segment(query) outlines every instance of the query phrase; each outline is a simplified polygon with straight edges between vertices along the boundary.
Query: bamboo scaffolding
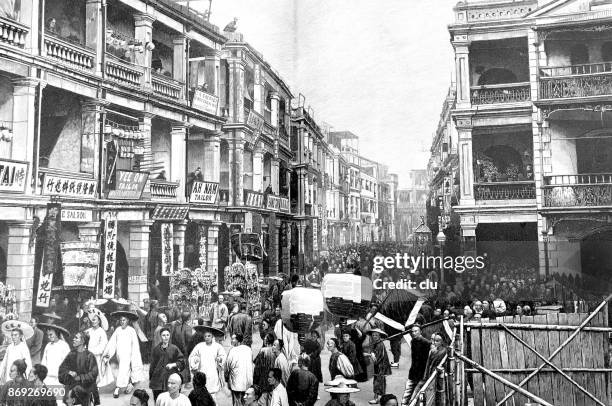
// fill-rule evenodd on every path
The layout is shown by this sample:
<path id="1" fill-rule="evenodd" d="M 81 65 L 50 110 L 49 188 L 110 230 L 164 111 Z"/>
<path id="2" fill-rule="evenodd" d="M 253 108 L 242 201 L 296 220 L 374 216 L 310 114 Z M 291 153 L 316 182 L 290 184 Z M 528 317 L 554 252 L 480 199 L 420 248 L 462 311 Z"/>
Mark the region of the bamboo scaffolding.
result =
<path id="1" fill-rule="evenodd" d="M 504 329 L 505 327 L 513 329 L 535 330 L 554 331 L 574 331 L 578 326 L 553 325 L 539 324 L 503 323 L 466 323 L 465 326 L 468 327 L 484 328 L 489 329 Z M 581 329 L 581 331 L 598 332 L 612 332 L 612 328 L 604 327 L 585 327 Z"/>
<path id="2" fill-rule="evenodd" d="M 581 324 L 550 356 L 547 361 L 552 361 L 563 349 L 566 345 L 570 343 L 585 327 L 607 304 L 612 298 L 612 294 L 607 297 L 600 304 Z M 542 369 L 546 366 L 546 363 L 543 363 L 533 372 L 517 385 L 521 388 Z M 517 390 L 513 390 L 502 399 L 496 406 L 502 406 L 509 398 L 513 396 L 516 391 Z"/>
<path id="3" fill-rule="evenodd" d="M 577 373 L 612 373 L 612 368 L 599 368 L 601 369 L 593 368 L 565 368 L 562 370 L 566 372 Z M 521 374 L 534 372 L 538 368 L 524 368 L 520 369 L 514 368 L 495 368 L 489 370 L 496 373 L 507 373 L 511 374 L 514 373 Z M 558 371 L 554 369 L 550 368 L 543 368 L 538 372 L 553 373 L 557 373 Z M 463 372 L 470 373 L 475 373 L 479 372 L 477 369 L 469 368 Z"/>

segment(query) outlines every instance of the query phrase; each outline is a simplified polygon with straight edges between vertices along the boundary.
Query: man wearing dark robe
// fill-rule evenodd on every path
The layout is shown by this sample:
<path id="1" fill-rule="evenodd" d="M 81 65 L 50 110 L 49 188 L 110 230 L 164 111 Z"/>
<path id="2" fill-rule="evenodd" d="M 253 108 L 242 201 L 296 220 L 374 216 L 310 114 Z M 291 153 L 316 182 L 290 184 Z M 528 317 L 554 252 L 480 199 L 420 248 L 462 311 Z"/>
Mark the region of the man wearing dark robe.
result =
<path id="1" fill-rule="evenodd" d="M 242 302 L 240 305 L 240 312 L 231 317 L 228 323 L 228 332 L 230 337 L 235 334 L 239 334 L 243 336 L 243 344 L 250 347 L 252 343 L 252 319 L 246 312 L 246 303 Z"/>
<path id="2" fill-rule="evenodd" d="M 381 338 L 387 334 L 379 329 L 374 329 L 370 331 L 372 341 L 371 344 L 371 353 L 370 355 L 374 364 L 374 369 L 373 390 L 375 398 L 369 401 L 370 404 L 376 404 L 380 402 L 380 397 L 386 393 L 386 376 L 391 375 L 391 368 L 386 349 L 384 343 Z"/>
<path id="3" fill-rule="evenodd" d="M 316 403 L 318 395 L 319 381 L 308 369 L 310 365 L 310 357 L 306 354 L 302 354 L 298 359 L 298 368 L 292 371 L 287 382 L 287 392 L 290 406 L 312 406 Z"/>
<path id="4" fill-rule="evenodd" d="M 162 342 L 152 349 L 151 358 L 151 362 L 149 370 L 149 386 L 153 393 L 154 400 L 156 401 L 159 394 L 167 390 L 167 383 L 169 376 L 173 373 L 179 373 L 185 368 L 185 360 L 183 354 L 176 345 L 170 343 L 170 329 L 164 326 L 160 331 L 161 338 Z"/>
<path id="5" fill-rule="evenodd" d="M 303 350 L 310 358 L 310 364 L 308 370 L 313 373 L 319 382 L 323 382 L 321 366 L 321 360 L 320 356 L 321 352 L 321 346 L 319 342 L 320 338 L 318 331 L 314 330 L 309 334 L 311 334 L 310 338 L 306 339 L 303 344 Z"/>
<path id="6" fill-rule="evenodd" d="M 58 376 L 60 383 L 65 385 L 67 394 L 72 388 L 79 386 L 84 390 L 80 392 L 79 399 L 81 405 L 88 405 L 91 397 L 98 391 L 96 383 L 98 375 L 98 369 L 95 356 L 89 351 L 86 348 L 89 343 L 89 335 L 85 332 L 77 332 L 73 338 L 73 349 L 66 357 L 59 367 Z"/>
<path id="7" fill-rule="evenodd" d="M 189 322 L 192 314 L 186 311 L 181 313 L 180 319 L 173 322 L 171 332 L 171 343 L 180 349 L 181 354 L 186 354 L 190 342 L 193 334 L 193 330 Z M 189 382 L 191 381 L 189 368 L 184 368 L 180 374 L 183 378 L 183 382 Z"/>
<path id="8" fill-rule="evenodd" d="M 352 341 L 351 336 L 350 328 L 346 327 L 342 331 L 342 340 L 340 344 L 340 351 L 347 356 L 350 362 L 353 367 L 354 372 L 354 376 L 362 375 L 363 371 L 360 363 L 357 356 L 356 344 Z"/>
<path id="9" fill-rule="evenodd" d="M 409 328 L 412 339 L 411 344 L 411 365 L 405 387 L 405 390 L 402 401 L 402 405 L 407 406 L 411 400 L 415 387 L 423 378 L 425 374 L 425 369 L 430 348 L 431 342 L 422 336 L 420 325 L 415 324 L 409 327 Z"/>

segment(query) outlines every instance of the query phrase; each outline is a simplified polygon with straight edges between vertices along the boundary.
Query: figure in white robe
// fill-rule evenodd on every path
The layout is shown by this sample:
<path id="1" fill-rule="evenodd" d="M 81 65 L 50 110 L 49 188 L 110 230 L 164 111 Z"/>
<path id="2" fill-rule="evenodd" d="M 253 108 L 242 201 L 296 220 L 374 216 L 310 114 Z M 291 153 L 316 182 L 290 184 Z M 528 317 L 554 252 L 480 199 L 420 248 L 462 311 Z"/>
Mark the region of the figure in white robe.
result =
<path id="1" fill-rule="evenodd" d="M 107 333 L 99 326 L 97 327 L 92 327 L 86 330 L 86 331 L 90 338 L 89 343 L 87 348 L 95 357 L 98 369 L 98 374 L 97 383 L 99 387 L 102 387 L 108 385 L 114 381 L 111 369 L 106 367 L 103 361 L 104 350 L 105 350 L 108 343 Z"/>
<path id="2" fill-rule="evenodd" d="M 116 388 L 126 388 L 130 383 L 133 384 L 144 380 L 143 367 L 140 351 L 138 337 L 134 328 L 125 323 L 116 329 L 108 342 L 103 354 L 103 360 L 106 365 L 112 356 L 116 356 L 119 366 L 116 378 Z"/>
<path id="3" fill-rule="evenodd" d="M 58 339 L 53 342 L 48 342 L 44 349 L 43 356 L 41 360 L 41 364 L 48 368 L 47 378 L 43 381 L 47 385 L 61 385 L 58 378 L 59 367 L 70 352 L 70 346 L 62 339 Z"/>
<path id="4" fill-rule="evenodd" d="M 189 364 L 192 372 L 203 372 L 206 376 L 206 386 L 210 394 L 214 396 L 223 386 L 223 379 L 218 376 L 223 367 L 226 359 L 226 353 L 224 349 L 220 344 L 213 340 L 211 334 L 207 333 L 205 339 L 209 336 L 209 341 L 202 342 L 196 345 L 189 356 Z"/>
<path id="5" fill-rule="evenodd" d="M 298 340 L 298 335 L 296 332 L 292 332 L 285 328 L 282 322 L 282 319 L 278 319 L 275 325 L 274 330 L 276 337 L 282 339 L 284 344 L 283 348 L 283 352 L 291 368 L 297 367 L 297 363 L 299 356 L 301 352 L 300 344 Z"/>
<path id="6" fill-rule="evenodd" d="M 11 366 L 15 360 L 24 359 L 27 367 L 26 374 L 27 377 L 32 367 L 30 352 L 25 341 L 21 341 L 16 344 L 12 341 L 7 348 L 4 357 L 0 363 L 0 383 L 3 384 L 11 380 L 9 375 Z M 57 367 L 55 372 L 57 373 Z"/>
<path id="7" fill-rule="evenodd" d="M 228 373 L 229 379 L 228 383 L 230 389 L 234 392 L 245 392 L 253 383 L 253 368 L 252 351 L 250 347 L 242 344 L 243 343 L 238 343 L 235 347 L 231 348 L 227 356 L 226 364 L 225 368 Z"/>

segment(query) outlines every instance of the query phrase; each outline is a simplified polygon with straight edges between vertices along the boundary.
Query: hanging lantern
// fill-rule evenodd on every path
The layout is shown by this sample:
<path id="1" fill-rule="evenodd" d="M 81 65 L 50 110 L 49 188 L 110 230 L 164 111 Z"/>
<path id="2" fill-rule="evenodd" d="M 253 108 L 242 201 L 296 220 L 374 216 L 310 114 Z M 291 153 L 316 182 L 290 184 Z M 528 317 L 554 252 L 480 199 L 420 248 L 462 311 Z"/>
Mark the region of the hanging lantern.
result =
<path id="1" fill-rule="evenodd" d="M 290 332 L 296 332 L 300 335 L 305 334 L 319 327 L 324 315 L 324 303 L 323 296 L 320 290 L 311 288 L 297 287 L 283 292 L 281 302 L 281 316 L 284 325 Z"/>
<path id="2" fill-rule="evenodd" d="M 322 293 L 325 300 L 325 305 L 329 312 L 337 316 L 347 318 L 358 318 L 366 315 L 372 300 L 373 286 L 371 280 L 363 276 L 346 273 L 335 274 L 326 274 L 322 281 L 321 288 Z"/>

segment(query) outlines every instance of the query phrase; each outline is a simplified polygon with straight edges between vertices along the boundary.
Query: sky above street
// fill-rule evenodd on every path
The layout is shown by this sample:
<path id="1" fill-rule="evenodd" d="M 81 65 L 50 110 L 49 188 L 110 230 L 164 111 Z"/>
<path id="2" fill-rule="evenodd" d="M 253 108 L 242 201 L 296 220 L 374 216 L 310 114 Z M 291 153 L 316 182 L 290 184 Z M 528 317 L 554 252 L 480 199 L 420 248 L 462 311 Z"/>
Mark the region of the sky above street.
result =
<path id="1" fill-rule="evenodd" d="M 245 37 L 283 77 L 296 97 L 301 93 L 312 108 L 317 123 L 327 122 L 335 131 L 348 130 L 360 136 L 360 154 L 388 165 L 392 172 L 398 173 L 400 186 L 405 183 L 407 169 L 425 168 L 433 133 L 436 128 L 443 101 L 450 85 L 453 54 L 447 26 L 453 19 L 452 9 L 457 0 L 212 0 L 211 22 L 223 29 L 234 17 L 238 17 L 238 29 Z M 208 0 L 197 3 L 191 2 L 191 8 L 208 8 Z"/>

